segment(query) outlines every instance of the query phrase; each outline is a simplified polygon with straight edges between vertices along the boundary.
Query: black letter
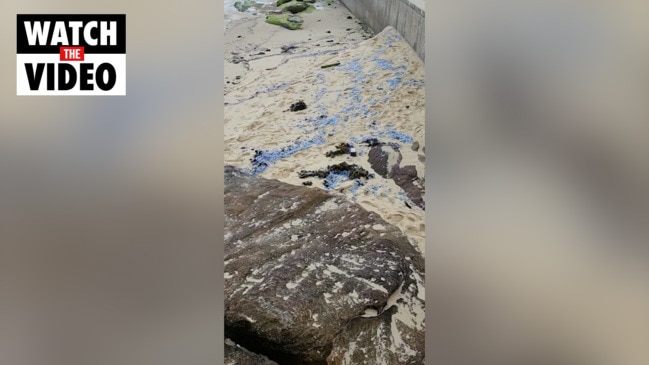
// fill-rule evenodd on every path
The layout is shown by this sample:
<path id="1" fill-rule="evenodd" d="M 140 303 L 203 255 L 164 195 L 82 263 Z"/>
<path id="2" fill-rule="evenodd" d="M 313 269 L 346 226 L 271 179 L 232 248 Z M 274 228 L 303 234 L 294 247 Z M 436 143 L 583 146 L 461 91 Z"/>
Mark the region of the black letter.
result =
<path id="1" fill-rule="evenodd" d="M 36 72 L 34 72 L 33 65 L 32 63 L 25 64 L 29 86 L 31 91 L 38 90 L 42 76 L 45 67 L 45 63 L 38 63 L 36 68 Z"/>
<path id="2" fill-rule="evenodd" d="M 48 63 L 47 66 L 47 90 L 54 90 L 55 80 L 54 64 L 52 63 Z"/>
<path id="3" fill-rule="evenodd" d="M 105 91 L 111 90 L 114 86 L 116 82 L 116 72 L 114 68 L 111 64 L 107 63 L 103 63 L 99 65 L 96 71 L 96 78 L 95 82 L 99 88 Z M 104 80 L 104 76 L 103 71 L 108 71 L 108 80 L 105 84 Z"/>
<path id="4" fill-rule="evenodd" d="M 88 82 L 92 77 L 92 73 L 90 72 L 93 68 L 93 64 L 91 63 L 82 63 L 80 66 L 80 90 L 93 90 L 93 84 Z"/>
<path id="5" fill-rule="evenodd" d="M 69 90 L 73 88 L 76 83 L 77 78 L 76 71 L 73 65 L 65 63 L 59 63 L 58 74 L 58 81 L 59 79 L 58 88 L 60 90 Z M 66 83 L 66 74 L 70 74 L 70 79 Z"/>

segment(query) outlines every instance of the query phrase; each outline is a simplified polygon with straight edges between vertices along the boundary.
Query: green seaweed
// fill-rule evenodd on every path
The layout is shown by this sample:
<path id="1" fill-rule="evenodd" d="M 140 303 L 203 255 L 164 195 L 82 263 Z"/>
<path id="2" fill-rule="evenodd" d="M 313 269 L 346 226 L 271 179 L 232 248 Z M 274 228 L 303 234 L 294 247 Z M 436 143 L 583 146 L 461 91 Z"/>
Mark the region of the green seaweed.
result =
<path id="1" fill-rule="evenodd" d="M 266 17 L 266 22 L 274 25 L 278 25 L 290 30 L 296 30 L 301 28 L 301 23 L 293 22 L 289 21 L 288 18 L 296 15 L 288 14 L 268 14 Z"/>
<path id="2" fill-rule="evenodd" d="M 309 5 L 302 1 L 291 0 L 291 1 L 283 3 L 280 7 L 282 9 L 291 13 L 296 14 L 304 11 L 308 9 Z"/>

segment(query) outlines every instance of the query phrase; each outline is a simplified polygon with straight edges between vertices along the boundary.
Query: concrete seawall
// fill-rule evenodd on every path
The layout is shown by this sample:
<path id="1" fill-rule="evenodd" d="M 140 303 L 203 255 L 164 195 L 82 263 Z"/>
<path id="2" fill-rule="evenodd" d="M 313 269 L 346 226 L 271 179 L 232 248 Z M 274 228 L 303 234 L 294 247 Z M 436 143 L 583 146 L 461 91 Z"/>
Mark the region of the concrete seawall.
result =
<path id="1" fill-rule="evenodd" d="M 425 19 L 424 0 L 340 0 L 354 15 L 367 25 L 375 32 L 380 32 L 388 25 L 394 27 L 406 40 L 413 48 L 423 61 L 425 58 L 424 42 L 425 32 Z"/>

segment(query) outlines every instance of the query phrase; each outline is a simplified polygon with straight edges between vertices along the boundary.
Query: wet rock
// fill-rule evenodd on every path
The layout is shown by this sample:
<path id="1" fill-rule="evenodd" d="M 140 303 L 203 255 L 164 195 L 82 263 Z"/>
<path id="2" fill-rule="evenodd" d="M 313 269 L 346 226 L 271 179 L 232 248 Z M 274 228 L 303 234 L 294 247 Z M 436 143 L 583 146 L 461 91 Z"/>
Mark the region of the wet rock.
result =
<path id="1" fill-rule="evenodd" d="M 392 179 L 406 194 L 411 201 L 420 208 L 425 209 L 425 203 L 423 197 L 423 185 L 419 183 L 419 177 L 415 166 L 400 166 L 403 158 L 396 145 L 382 144 L 377 144 L 372 147 L 368 154 L 368 161 L 372 169 L 382 177 Z"/>
<path id="2" fill-rule="evenodd" d="M 249 8 L 254 7 L 261 5 L 261 4 L 253 0 L 245 0 L 241 1 L 234 2 L 234 6 L 238 11 L 243 12 L 247 11 Z"/>
<path id="3" fill-rule="evenodd" d="M 289 110 L 293 112 L 303 110 L 307 108 L 307 106 L 305 102 L 301 100 L 298 101 L 290 105 Z"/>
<path id="4" fill-rule="evenodd" d="M 232 365 L 276 365 L 278 364 L 261 355 L 256 354 L 249 351 L 245 349 L 226 339 L 225 343 L 224 352 L 224 363 Z"/>
<path id="5" fill-rule="evenodd" d="M 280 6 L 285 3 L 287 3 L 291 1 L 292 0 L 277 0 L 276 5 L 277 6 L 279 7 Z"/>
<path id="6" fill-rule="evenodd" d="M 310 6 L 305 3 L 293 0 L 288 2 L 284 3 L 280 6 L 283 10 L 289 12 L 293 14 L 296 14 L 306 10 Z"/>
<path id="7" fill-rule="evenodd" d="M 415 166 L 410 165 L 405 167 L 395 166 L 391 172 L 391 177 L 396 184 L 403 189 L 410 200 L 420 208 L 425 209 L 425 206 L 423 196 L 422 187 L 418 186 L 418 174 Z"/>
<path id="8" fill-rule="evenodd" d="M 422 364 L 424 357 L 424 262 L 421 254 L 396 227 L 390 226 L 376 214 L 368 211 L 340 196 L 331 195 L 323 190 L 291 185 L 246 174 L 227 166 L 225 173 L 224 205 L 225 209 L 225 336 L 251 352 L 265 356 L 280 364 L 311 365 L 338 364 Z"/>
<path id="9" fill-rule="evenodd" d="M 296 30 L 301 28 L 302 23 L 291 21 L 287 18 L 292 17 L 288 14 L 268 14 L 265 21 L 270 24 L 277 25 L 290 30 Z"/>
<path id="10" fill-rule="evenodd" d="M 376 173 L 385 178 L 390 178 L 389 174 L 395 166 L 399 165 L 402 159 L 401 153 L 396 149 L 391 146 L 382 144 L 374 144 L 370 150 L 368 156 L 368 162 L 370 163 L 371 167 Z"/>
<path id="11" fill-rule="evenodd" d="M 288 21 L 298 23 L 302 23 L 303 21 L 303 19 L 299 17 L 293 16 L 289 17 L 288 16 Z"/>

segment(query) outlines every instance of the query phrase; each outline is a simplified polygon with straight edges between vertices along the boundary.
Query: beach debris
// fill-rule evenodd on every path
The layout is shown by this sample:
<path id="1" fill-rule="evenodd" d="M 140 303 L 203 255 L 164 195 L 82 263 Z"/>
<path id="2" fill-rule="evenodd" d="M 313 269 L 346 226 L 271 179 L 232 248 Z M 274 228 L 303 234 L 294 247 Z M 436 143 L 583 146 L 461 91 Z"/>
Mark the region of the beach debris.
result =
<path id="1" fill-rule="evenodd" d="M 311 186 L 313 185 L 312 181 L 304 181 L 302 184 L 305 186 Z"/>
<path id="2" fill-rule="evenodd" d="M 419 142 L 417 141 L 416 141 L 411 145 L 411 149 L 416 152 L 417 151 L 419 150 L 420 146 Z"/>
<path id="3" fill-rule="evenodd" d="M 278 25 L 286 29 L 292 30 L 296 30 L 301 28 L 302 23 L 291 21 L 290 22 L 289 17 L 293 18 L 293 16 L 288 14 L 268 14 L 265 21 L 270 24 Z"/>
<path id="4" fill-rule="evenodd" d="M 367 145 L 367 146 L 371 147 L 379 145 L 382 145 L 382 141 L 381 143 L 377 138 L 364 138 L 361 143 L 366 143 Z"/>
<path id="5" fill-rule="evenodd" d="M 295 16 L 290 16 L 292 17 L 288 17 L 288 21 L 298 23 L 302 23 L 303 21 L 303 19 L 299 17 Z"/>
<path id="6" fill-rule="evenodd" d="M 260 150 L 256 150 L 255 149 L 253 158 L 250 159 L 255 171 L 264 171 L 269 166 L 268 162 L 264 161 L 263 160 L 264 155 L 264 151 Z"/>
<path id="7" fill-rule="evenodd" d="M 283 53 L 285 53 L 289 51 L 298 48 L 294 45 L 285 45 L 280 47 Z"/>
<path id="8" fill-rule="evenodd" d="M 352 19 L 354 18 L 350 15 L 351 16 L 347 16 L 347 19 Z"/>
<path id="9" fill-rule="evenodd" d="M 335 63 L 326 64 L 321 66 L 322 69 L 336 66 L 338 66 L 340 65 L 340 62 L 333 62 Z"/>
<path id="10" fill-rule="evenodd" d="M 237 54 L 234 54 L 232 61 L 232 63 L 236 64 L 247 61 L 242 57 Z"/>
<path id="11" fill-rule="evenodd" d="M 298 100 L 298 101 L 290 105 L 289 110 L 293 112 L 303 110 L 307 108 L 307 107 L 306 103 L 302 100 Z"/>
<path id="12" fill-rule="evenodd" d="M 298 176 L 303 179 L 305 178 L 312 177 L 327 178 L 331 174 L 336 174 L 338 175 L 343 174 L 349 179 L 371 178 L 374 176 L 362 167 L 356 164 L 349 164 L 345 162 L 340 162 L 342 163 L 326 166 L 328 167 L 324 169 L 314 170 L 302 170 L 298 172 Z"/>
<path id="13" fill-rule="evenodd" d="M 356 150 L 351 144 L 343 142 L 335 146 L 335 150 L 326 152 L 326 157 L 328 157 L 333 158 L 333 157 L 345 154 L 349 154 L 354 157 L 357 155 Z"/>

